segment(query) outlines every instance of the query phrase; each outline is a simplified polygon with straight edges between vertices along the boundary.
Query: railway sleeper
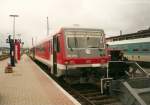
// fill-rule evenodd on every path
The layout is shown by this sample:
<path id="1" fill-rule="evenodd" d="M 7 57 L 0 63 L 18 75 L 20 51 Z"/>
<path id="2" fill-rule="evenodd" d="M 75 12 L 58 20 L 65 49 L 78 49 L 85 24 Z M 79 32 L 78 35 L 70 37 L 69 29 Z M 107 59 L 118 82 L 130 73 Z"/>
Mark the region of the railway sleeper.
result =
<path id="1" fill-rule="evenodd" d="M 92 97 L 88 97 L 88 99 L 93 100 L 99 100 L 111 98 L 106 95 L 102 95 L 100 96 Z"/>
<path id="2" fill-rule="evenodd" d="M 95 100 L 91 102 L 94 103 L 96 105 L 103 105 L 110 104 L 118 102 L 119 101 L 115 98 L 111 98 L 113 97 L 105 99 Z"/>
<path id="3" fill-rule="evenodd" d="M 101 91 L 99 90 L 87 90 L 85 91 L 80 91 L 81 94 L 93 93 L 94 92 Z"/>
<path id="4" fill-rule="evenodd" d="M 101 95 L 100 92 L 96 92 L 92 93 L 82 94 L 83 95 L 86 97 L 97 96 Z"/>
<path id="5" fill-rule="evenodd" d="M 122 103 L 120 102 L 114 102 L 116 103 L 104 104 L 105 105 L 122 105 Z"/>

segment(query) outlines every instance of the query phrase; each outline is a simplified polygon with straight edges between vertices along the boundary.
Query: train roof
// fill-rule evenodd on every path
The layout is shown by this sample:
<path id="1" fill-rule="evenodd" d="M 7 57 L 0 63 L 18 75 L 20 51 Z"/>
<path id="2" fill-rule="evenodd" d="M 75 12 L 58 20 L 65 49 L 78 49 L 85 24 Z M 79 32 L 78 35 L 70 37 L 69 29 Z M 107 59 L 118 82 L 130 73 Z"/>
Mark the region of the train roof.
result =
<path id="1" fill-rule="evenodd" d="M 54 30 L 56 31 L 51 31 L 50 35 L 46 36 L 44 39 L 39 42 L 37 42 L 39 43 L 34 46 L 36 46 L 40 45 L 42 43 L 52 39 L 53 36 L 57 34 L 62 32 L 63 31 L 85 31 L 83 30 L 88 31 L 86 30 L 93 31 L 102 31 L 100 32 L 104 33 L 104 31 L 105 30 L 101 29 L 96 28 L 98 29 L 94 28 L 87 28 L 73 27 L 61 27 L 61 28 Z"/>
<path id="2" fill-rule="evenodd" d="M 71 31 L 69 30 L 74 31 L 85 31 L 83 30 L 89 31 L 87 30 L 92 31 L 100 31 L 104 32 L 104 30 L 99 28 L 86 28 L 74 27 L 76 28 L 72 27 L 62 27 L 62 29 L 67 30 Z"/>
<path id="3" fill-rule="evenodd" d="M 117 41 L 111 41 L 107 42 L 107 44 L 112 45 L 125 44 L 139 43 L 148 43 L 150 41 L 150 37 L 146 38 L 134 39 L 125 40 Z"/>

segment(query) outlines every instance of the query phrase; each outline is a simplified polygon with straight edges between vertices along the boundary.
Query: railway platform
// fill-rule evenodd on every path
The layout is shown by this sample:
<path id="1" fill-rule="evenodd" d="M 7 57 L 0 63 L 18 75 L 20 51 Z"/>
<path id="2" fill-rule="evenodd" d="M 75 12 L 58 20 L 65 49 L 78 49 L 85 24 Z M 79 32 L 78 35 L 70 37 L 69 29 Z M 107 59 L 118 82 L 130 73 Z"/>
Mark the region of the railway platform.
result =
<path id="1" fill-rule="evenodd" d="M 8 59 L 6 60 L 0 61 L 0 105 L 80 105 L 74 98 L 65 91 L 54 81 L 43 72 L 28 56 L 24 55 L 23 54 L 21 61 L 16 64 L 16 67 L 13 68 L 13 73 L 5 73 L 4 71 L 6 64 L 7 66 Z"/>

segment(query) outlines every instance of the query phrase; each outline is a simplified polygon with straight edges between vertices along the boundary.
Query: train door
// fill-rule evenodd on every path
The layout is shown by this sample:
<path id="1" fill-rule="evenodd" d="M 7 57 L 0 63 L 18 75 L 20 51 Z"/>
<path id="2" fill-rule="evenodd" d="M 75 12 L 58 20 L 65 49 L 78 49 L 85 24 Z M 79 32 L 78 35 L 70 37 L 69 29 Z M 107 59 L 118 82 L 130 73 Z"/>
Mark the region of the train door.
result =
<path id="1" fill-rule="evenodd" d="M 53 37 L 53 74 L 56 75 L 57 73 L 57 52 L 59 52 L 59 43 L 57 35 L 56 35 L 54 36 Z"/>

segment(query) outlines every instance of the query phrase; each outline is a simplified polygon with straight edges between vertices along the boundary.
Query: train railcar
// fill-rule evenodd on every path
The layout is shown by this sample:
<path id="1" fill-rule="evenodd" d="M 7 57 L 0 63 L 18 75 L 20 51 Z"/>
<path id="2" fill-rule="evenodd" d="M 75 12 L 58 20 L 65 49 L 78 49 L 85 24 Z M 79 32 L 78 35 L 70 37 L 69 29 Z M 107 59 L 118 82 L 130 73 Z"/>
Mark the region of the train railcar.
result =
<path id="1" fill-rule="evenodd" d="M 34 53 L 35 59 L 36 59 L 45 64 L 51 69 L 51 73 L 58 77 L 66 75 L 71 77 L 75 77 L 77 76 L 79 78 L 86 75 L 91 76 L 99 74 L 104 75 L 104 71 L 107 66 L 108 60 L 110 59 L 105 48 L 105 35 L 103 30 L 101 29 L 78 28 L 77 28 L 61 28 L 56 34 L 52 36 L 47 38 L 46 40 L 35 46 Z"/>
<path id="2" fill-rule="evenodd" d="M 112 49 L 118 50 L 122 50 L 124 53 L 124 54 L 129 60 L 134 61 L 149 63 L 150 61 L 150 29 L 146 30 L 139 31 L 136 33 L 129 34 L 116 36 L 107 38 L 107 42 Z"/>

